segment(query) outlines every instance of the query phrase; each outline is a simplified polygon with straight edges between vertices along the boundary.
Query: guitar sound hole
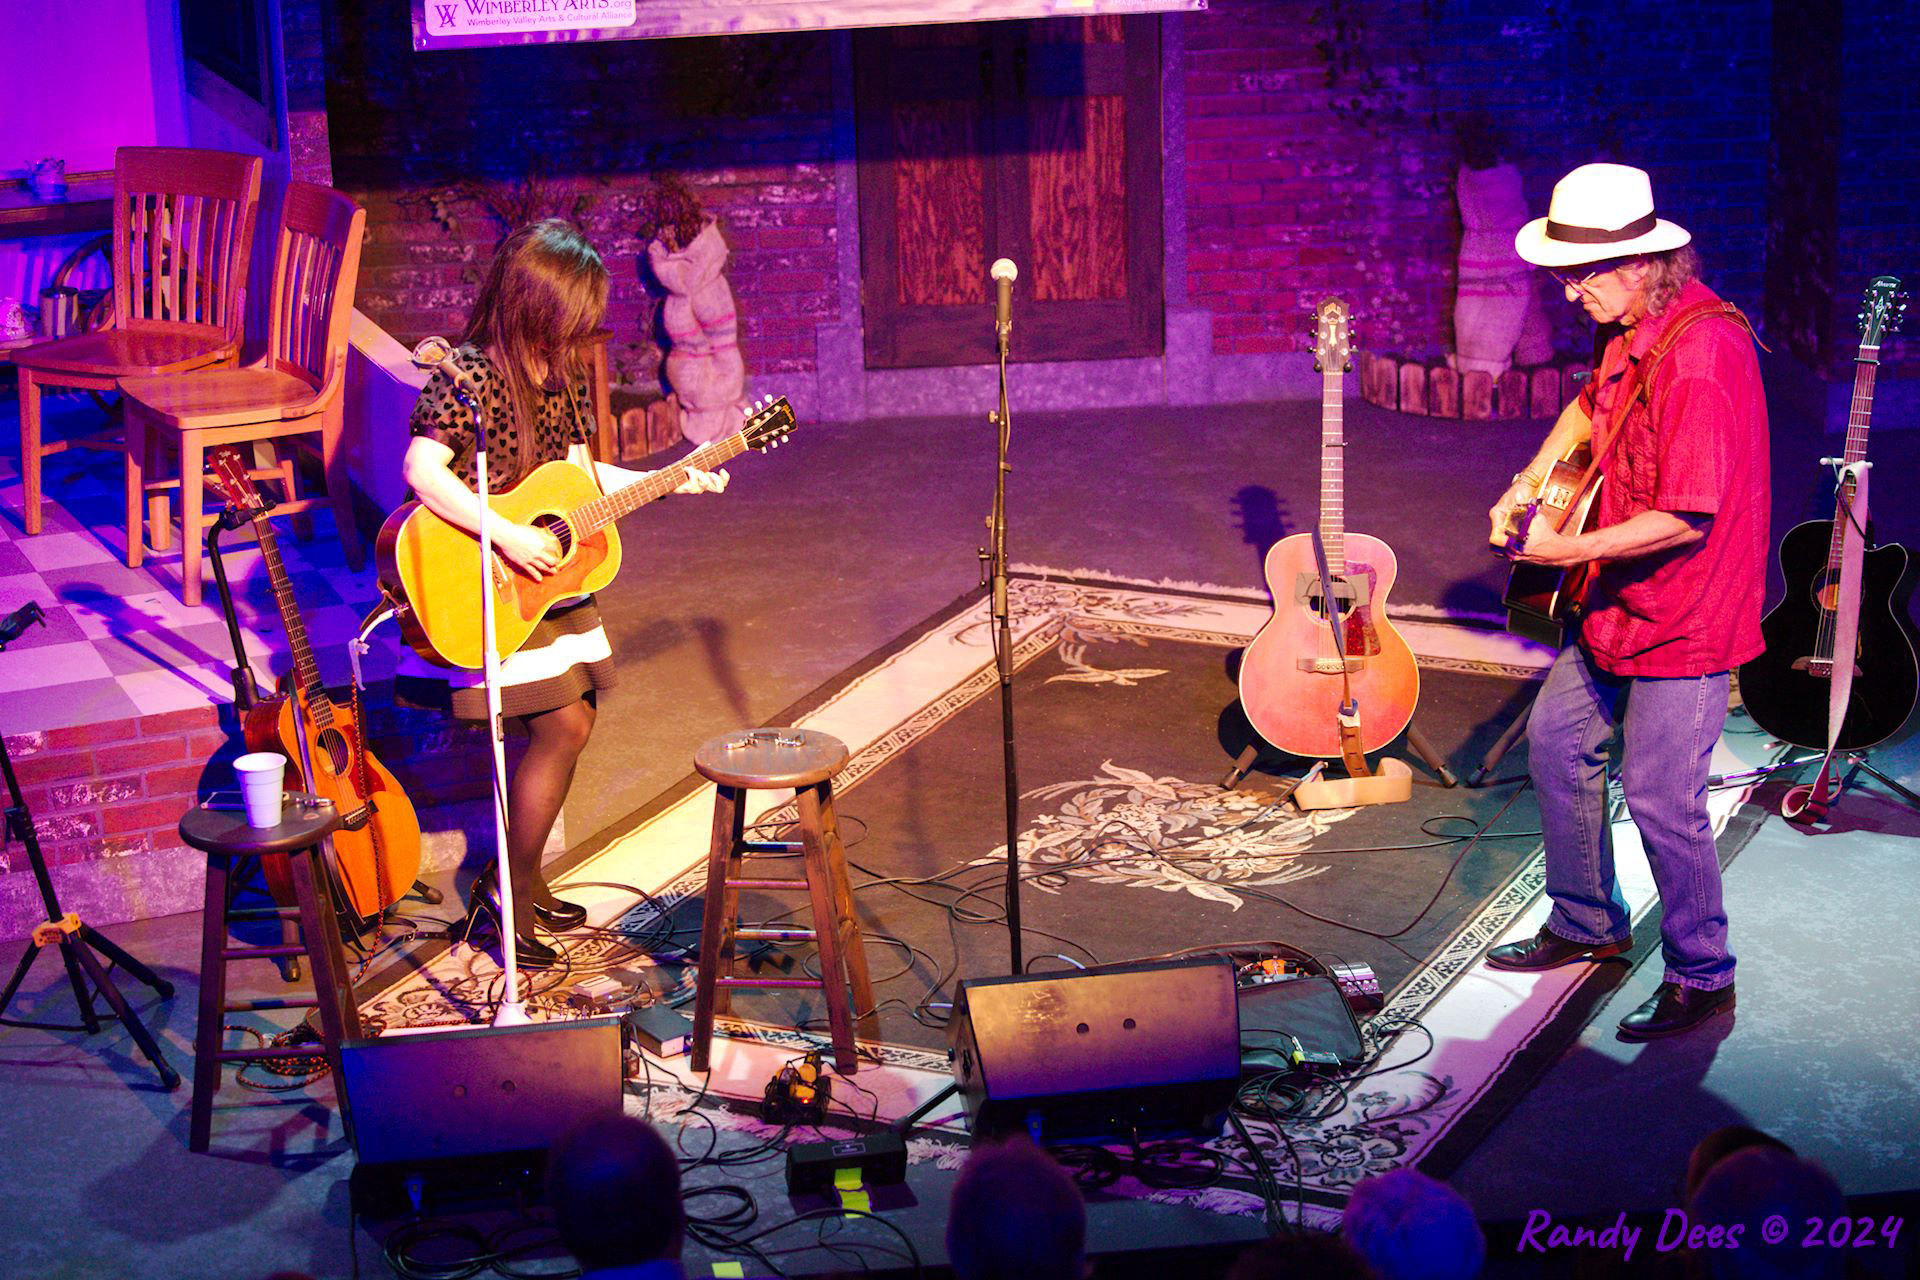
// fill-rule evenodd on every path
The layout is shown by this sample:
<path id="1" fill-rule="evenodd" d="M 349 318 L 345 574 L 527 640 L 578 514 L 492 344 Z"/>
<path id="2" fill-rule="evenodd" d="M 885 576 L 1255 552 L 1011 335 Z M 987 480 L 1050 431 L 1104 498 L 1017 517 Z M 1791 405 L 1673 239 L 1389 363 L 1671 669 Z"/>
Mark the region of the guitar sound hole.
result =
<path id="1" fill-rule="evenodd" d="M 553 534 L 559 544 L 561 554 L 563 558 L 571 552 L 573 545 L 572 531 L 563 518 L 554 514 L 542 514 L 534 519 L 533 524 Z"/>
<path id="2" fill-rule="evenodd" d="M 332 772 L 337 776 L 344 775 L 347 771 L 352 758 L 348 742 L 338 730 L 327 729 L 322 731 L 319 737 L 319 747 L 330 763 Z"/>

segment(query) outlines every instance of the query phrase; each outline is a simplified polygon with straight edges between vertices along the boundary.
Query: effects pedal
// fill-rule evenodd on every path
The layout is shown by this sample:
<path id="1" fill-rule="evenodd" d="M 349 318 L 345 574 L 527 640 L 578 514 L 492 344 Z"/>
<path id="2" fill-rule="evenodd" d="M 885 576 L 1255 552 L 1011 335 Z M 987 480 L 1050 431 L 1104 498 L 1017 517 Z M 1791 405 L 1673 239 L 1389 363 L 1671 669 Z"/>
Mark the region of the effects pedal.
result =
<path id="1" fill-rule="evenodd" d="M 824 1074 L 822 1054 L 813 1051 L 800 1060 L 783 1065 L 767 1084 L 760 1111 L 761 1118 L 768 1123 L 787 1125 L 800 1124 L 819 1124 L 825 1121 L 831 1098 L 831 1079 Z"/>
<path id="2" fill-rule="evenodd" d="M 1333 979 L 1357 1017 L 1369 1016 L 1384 1008 L 1384 999 L 1378 979 L 1371 967 L 1364 964 L 1335 963 L 1329 966 L 1329 974 Z"/>

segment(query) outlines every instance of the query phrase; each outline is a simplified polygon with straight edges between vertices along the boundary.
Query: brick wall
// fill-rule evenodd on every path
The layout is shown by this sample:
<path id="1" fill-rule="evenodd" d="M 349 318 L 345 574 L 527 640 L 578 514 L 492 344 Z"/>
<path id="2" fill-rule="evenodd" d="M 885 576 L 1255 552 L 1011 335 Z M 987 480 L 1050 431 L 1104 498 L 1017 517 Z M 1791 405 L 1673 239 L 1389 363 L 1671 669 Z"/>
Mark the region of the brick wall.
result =
<path id="1" fill-rule="evenodd" d="M 1757 313 L 1760 292 L 1769 106 L 1770 5 L 1751 2 L 1688 6 L 1547 4 L 1531 9 L 1484 3 L 1268 3 L 1216 0 L 1207 14 L 1186 21 L 1188 276 L 1193 302 L 1215 311 L 1215 350 L 1229 354 L 1307 349 L 1305 315 L 1323 292 L 1349 296 L 1364 346 L 1420 353 L 1449 347 L 1457 221 L 1451 124 L 1463 110 L 1484 109 L 1505 126 L 1532 205 L 1543 212 L 1554 180 L 1579 162 L 1611 159 L 1649 169 L 1661 208 L 1695 232 L 1714 286 Z M 1555 314 L 1569 344 L 1574 318 L 1564 307 Z"/>
<path id="2" fill-rule="evenodd" d="M 193 803 L 208 761 L 229 742 L 215 708 L 209 707 L 78 727 L 7 735 L 6 741 L 46 860 L 51 867 L 179 847 L 177 822 Z M 0 857 L 0 872 L 26 870 L 25 852 L 16 845 Z"/>
<path id="3" fill-rule="evenodd" d="M 613 279 L 609 311 L 614 366 L 630 385 L 649 378 L 653 302 L 643 275 L 644 244 L 635 233 L 635 206 L 644 180 L 655 171 L 671 171 L 691 182 L 735 251 L 729 277 L 743 303 L 741 345 L 751 370 L 761 373 L 814 368 L 814 326 L 835 316 L 836 221 L 830 155 L 829 37 L 818 33 L 668 41 L 622 41 L 416 54 L 411 48 L 406 8 L 373 0 L 347 0 L 329 12 L 326 43 L 329 131 L 335 182 L 366 203 L 370 217 L 358 305 L 404 342 L 460 328 L 481 271 L 509 222 L 553 214 L 575 218 L 606 257 Z"/>
<path id="4" fill-rule="evenodd" d="M 1842 54 L 1843 80 L 1838 108 L 1839 146 L 1833 337 L 1829 354 L 1829 375 L 1851 382 L 1860 329 L 1855 319 L 1866 280 L 1883 273 L 1902 277 L 1908 294 L 1920 297 L 1920 161 L 1915 140 L 1920 130 L 1920 113 L 1915 113 L 1915 48 L 1920 39 L 1920 10 L 1912 5 L 1847 6 Z M 1920 374 L 1920 310 L 1911 307 L 1906 325 L 1883 348 L 1879 379 Z"/>
<path id="5" fill-rule="evenodd" d="M 1183 234 L 1185 305 L 1211 314 L 1213 355 L 1268 355 L 1305 350 L 1307 313 L 1324 292 L 1352 300 L 1363 346 L 1423 354 L 1450 347 L 1455 246 L 1453 123 L 1464 110 L 1483 109 L 1504 124 L 1532 206 L 1543 211 L 1554 179 L 1579 162 L 1608 158 L 1649 168 L 1662 210 L 1694 231 L 1711 284 L 1759 317 L 1765 284 L 1769 149 L 1774 130 L 1774 4 L 1743 0 L 1675 6 L 1637 0 L 1611 7 L 1561 0 L 1526 7 L 1480 0 L 1216 0 L 1207 13 L 1179 15 L 1171 91 L 1180 95 L 1182 185 L 1166 194 Z M 833 146 L 832 32 L 663 42 L 621 41 L 415 54 L 402 6 L 346 0 L 328 10 L 324 47 L 334 179 L 368 204 L 370 222 L 360 304 L 404 341 L 457 328 L 505 220 L 537 213 L 577 214 L 614 269 L 613 354 L 619 380 L 640 388 L 652 381 L 651 316 L 632 212 L 643 177 L 659 169 L 686 176 L 721 218 L 732 245 L 748 367 L 757 374 L 816 370 L 815 329 L 842 320 L 836 251 L 841 227 Z M 1884 50 L 1912 46 L 1912 13 L 1879 19 L 1848 14 L 1845 83 L 1871 83 L 1846 114 L 1835 276 L 1857 275 L 1912 240 L 1913 181 L 1898 70 Z M 1551 304 L 1563 349 L 1581 347 L 1577 314 Z"/>

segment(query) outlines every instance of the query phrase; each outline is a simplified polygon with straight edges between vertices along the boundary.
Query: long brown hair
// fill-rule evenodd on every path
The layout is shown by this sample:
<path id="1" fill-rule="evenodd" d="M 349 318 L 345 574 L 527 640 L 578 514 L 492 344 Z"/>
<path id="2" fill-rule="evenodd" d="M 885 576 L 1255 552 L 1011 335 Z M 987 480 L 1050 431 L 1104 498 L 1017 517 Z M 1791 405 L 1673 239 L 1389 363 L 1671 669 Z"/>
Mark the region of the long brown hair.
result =
<path id="1" fill-rule="evenodd" d="M 551 218 L 517 229 L 502 242 L 477 297 L 461 341 L 483 348 L 505 382 L 508 399 L 519 427 L 517 470 L 524 475 L 531 467 L 541 385 L 570 386 L 585 373 L 583 342 L 603 323 L 609 284 L 608 272 L 599 254 L 578 230 L 563 219 Z M 535 371 L 544 369 L 544 377 L 536 381 Z"/>

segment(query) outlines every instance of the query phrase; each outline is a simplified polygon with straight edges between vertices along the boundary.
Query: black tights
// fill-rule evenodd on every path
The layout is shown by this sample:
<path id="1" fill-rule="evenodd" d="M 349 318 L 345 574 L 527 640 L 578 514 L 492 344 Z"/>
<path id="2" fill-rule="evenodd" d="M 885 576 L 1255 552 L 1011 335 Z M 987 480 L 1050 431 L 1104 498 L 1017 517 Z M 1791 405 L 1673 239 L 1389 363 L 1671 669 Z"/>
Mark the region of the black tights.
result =
<path id="1" fill-rule="evenodd" d="M 567 795 L 580 756 L 590 736 L 597 713 L 592 691 L 570 705 L 520 718 L 529 735 L 529 742 L 510 780 L 508 791 L 508 863 L 514 901 L 515 931 L 529 937 L 533 935 L 532 903 L 553 897 L 539 873 L 544 848 Z"/>

